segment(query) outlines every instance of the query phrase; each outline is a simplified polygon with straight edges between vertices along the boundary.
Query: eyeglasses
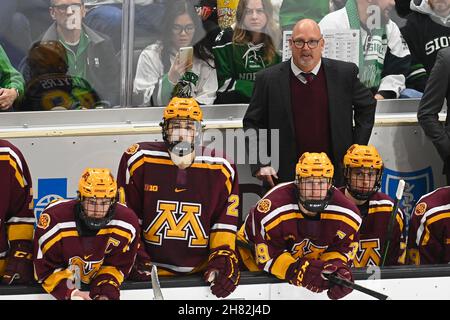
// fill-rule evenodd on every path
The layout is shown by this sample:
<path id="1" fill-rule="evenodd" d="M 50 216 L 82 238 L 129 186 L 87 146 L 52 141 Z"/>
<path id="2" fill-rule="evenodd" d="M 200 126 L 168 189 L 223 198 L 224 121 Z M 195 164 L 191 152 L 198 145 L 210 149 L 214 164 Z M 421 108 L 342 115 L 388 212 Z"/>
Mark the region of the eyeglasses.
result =
<path id="1" fill-rule="evenodd" d="M 317 48 L 319 43 L 322 38 L 322 36 L 320 39 L 314 40 L 305 41 L 300 39 L 296 40 L 291 40 L 294 44 L 296 48 L 301 49 L 307 44 L 310 49 L 314 49 Z"/>
<path id="2" fill-rule="evenodd" d="M 75 10 L 80 9 L 82 5 L 81 3 L 76 3 L 72 4 L 67 4 L 53 5 L 52 8 L 53 8 L 59 11 L 59 12 L 63 12 L 63 13 L 67 12 L 68 7 L 69 8 L 73 10 L 71 11 Z"/>
<path id="3" fill-rule="evenodd" d="M 183 31 L 188 34 L 190 34 L 194 32 L 195 30 L 195 25 L 193 24 L 184 25 L 174 24 L 172 27 L 172 29 L 173 33 L 177 34 L 181 34 Z"/>

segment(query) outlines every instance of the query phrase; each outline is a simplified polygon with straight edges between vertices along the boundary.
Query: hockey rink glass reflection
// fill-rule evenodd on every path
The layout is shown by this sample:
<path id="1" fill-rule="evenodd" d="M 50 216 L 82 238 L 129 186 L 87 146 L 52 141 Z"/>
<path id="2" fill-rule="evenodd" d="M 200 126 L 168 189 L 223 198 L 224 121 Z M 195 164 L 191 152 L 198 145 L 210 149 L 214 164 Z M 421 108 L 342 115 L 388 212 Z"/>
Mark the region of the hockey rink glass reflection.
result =
<path id="1" fill-rule="evenodd" d="M 381 170 L 376 169 L 372 168 L 350 168 L 350 185 L 353 190 L 363 193 L 368 193 L 373 191 L 377 181 L 381 175 Z"/>
<path id="2" fill-rule="evenodd" d="M 174 119 L 169 121 L 167 130 L 168 136 L 168 142 L 184 142 L 193 143 L 196 137 L 201 130 L 201 126 L 199 122 L 193 120 L 185 119 Z"/>
<path id="3" fill-rule="evenodd" d="M 306 178 L 301 178 L 298 180 L 298 184 L 300 196 L 304 200 L 324 200 L 331 185 L 331 179 L 323 177 L 310 177 Z"/>
<path id="4" fill-rule="evenodd" d="M 109 209 L 113 202 L 113 199 L 108 198 L 100 199 L 102 198 L 97 198 L 93 197 L 95 198 L 87 198 L 83 199 L 82 203 L 83 209 L 87 217 L 91 218 L 100 219 L 105 217 L 108 212 Z"/>

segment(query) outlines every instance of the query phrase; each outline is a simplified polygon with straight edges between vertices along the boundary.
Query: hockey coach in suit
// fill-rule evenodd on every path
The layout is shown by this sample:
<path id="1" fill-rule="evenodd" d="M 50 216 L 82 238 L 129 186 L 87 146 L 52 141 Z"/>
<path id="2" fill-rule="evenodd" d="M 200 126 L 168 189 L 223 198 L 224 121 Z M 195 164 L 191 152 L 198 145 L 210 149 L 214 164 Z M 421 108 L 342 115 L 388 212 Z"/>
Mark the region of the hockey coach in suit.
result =
<path id="1" fill-rule="evenodd" d="M 243 121 L 244 128 L 250 138 L 248 149 L 250 155 L 258 154 L 257 163 L 251 165 L 252 175 L 263 181 L 266 188 L 281 182 L 294 180 L 295 165 L 300 155 L 305 152 L 326 152 L 336 167 L 334 178 L 337 186 L 343 185 L 342 160 L 347 149 L 353 144 L 367 144 L 374 124 L 376 101 L 371 92 L 358 80 L 358 69 L 356 64 L 323 58 L 324 41 L 318 23 L 309 19 L 302 19 L 294 27 L 289 43 L 293 58 L 258 73 L 256 79 L 253 95 Z M 279 129 L 279 165 L 276 169 L 275 162 L 263 163 L 259 155 L 269 154 L 272 160 L 276 156 L 266 152 L 271 150 L 270 142 L 261 144 L 260 148 L 268 150 L 258 150 L 260 135 L 258 129 L 267 129 L 270 138 L 271 130 Z"/>

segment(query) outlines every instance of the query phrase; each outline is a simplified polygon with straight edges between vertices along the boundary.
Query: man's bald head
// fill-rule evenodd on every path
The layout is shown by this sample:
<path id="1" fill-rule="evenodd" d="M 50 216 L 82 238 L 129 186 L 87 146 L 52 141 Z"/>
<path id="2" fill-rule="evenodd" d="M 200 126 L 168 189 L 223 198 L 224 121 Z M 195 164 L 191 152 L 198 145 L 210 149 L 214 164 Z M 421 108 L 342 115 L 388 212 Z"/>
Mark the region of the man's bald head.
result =
<path id="1" fill-rule="evenodd" d="M 299 21 L 298 21 L 293 28 L 292 33 L 293 36 L 299 33 L 299 32 L 304 33 L 313 34 L 316 36 L 320 37 L 321 35 L 321 31 L 319 26 L 318 23 L 311 19 L 303 19 Z"/>
<path id="2" fill-rule="evenodd" d="M 309 19 L 302 19 L 296 23 L 292 31 L 292 36 L 289 43 L 292 53 L 292 58 L 295 65 L 305 72 L 310 72 L 320 62 L 324 46 L 324 40 L 323 40 L 319 25 L 313 20 Z"/>

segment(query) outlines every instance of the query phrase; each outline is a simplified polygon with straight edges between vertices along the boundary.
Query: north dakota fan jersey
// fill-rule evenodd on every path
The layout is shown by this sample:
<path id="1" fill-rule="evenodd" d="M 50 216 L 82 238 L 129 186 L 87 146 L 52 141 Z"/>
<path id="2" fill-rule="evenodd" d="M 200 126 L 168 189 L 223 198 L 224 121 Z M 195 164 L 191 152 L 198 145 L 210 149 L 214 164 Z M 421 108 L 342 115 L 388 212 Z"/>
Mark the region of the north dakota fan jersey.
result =
<path id="1" fill-rule="evenodd" d="M 86 80 L 78 77 L 74 77 L 64 74 L 46 74 L 36 78 L 27 84 L 24 101 L 22 103 L 22 110 L 29 111 L 43 111 L 61 109 L 93 109 L 100 99 L 95 91 Z"/>
<path id="2" fill-rule="evenodd" d="M 408 244 L 407 253 L 409 263 L 418 265 L 423 264 L 446 264 L 450 262 L 450 187 L 443 187 L 425 195 L 418 200 L 411 217 L 408 235 Z"/>
<path id="3" fill-rule="evenodd" d="M 4 140 L 0 140 L 0 170 L 1 174 L 0 195 L 0 276 L 4 274 L 9 247 L 15 241 L 26 241 L 31 251 L 31 243 L 35 221 L 33 210 L 32 181 L 27 164 L 21 152 L 12 144 Z"/>
<path id="4" fill-rule="evenodd" d="M 216 65 L 217 76 L 219 84 L 218 97 L 222 93 L 239 95 L 242 101 L 221 101 L 221 103 L 232 102 L 249 102 L 251 97 L 255 80 L 255 76 L 257 72 L 280 62 L 280 56 L 276 55 L 273 61 L 264 61 L 264 55 L 265 51 L 264 44 L 255 45 L 251 43 L 243 44 L 234 44 L 231 40 L 232 29 L 225 29 L 219 36 L 213 49 Z"/>
<path id="5" fill-rule="evenodd" d="M 366 204 L 358 206 L 362 219 L 362 224 L 359 233 L 359 244 L 357 253 L 354 262 L 354 267 L 364 267 L 376 265 L 378 266 L 382 264 L 384 247 L 387 237 L 387 232 L 390 219 L 394 204 L 394 201 L 387 195 L 378 191 L 370 197 Z M 399 208 L 395 217 L 392 235 L 387 256 L 384 265 L 395 265 L 404 264 L 406 251 L 405 221 L 404 214 L 400 208 Z"/>
<path id="6" fill-rule="evenodd" d="M 270 273 L 281 279 L 285 279 L 288 267 L 298 259 L 303 257 L 328 261 L 338 259 L 350 265 L 354 258 L 357 249 L 358 233 L 361 224 L 361 220 L 357 208 L 337 189 L 333 188 L 333 194 L 325 210 L 313 218 L 304 215 L 299 208 L 296 195 L 297 189 L 293 182 L 288 182 L 277 186 L 267 193 L 251 210 L 239 232 L 238 239 L 247 244 L 243 246 L 239 243 L 239 252 L 249 270 L 254 271 L 255 264 L 251 262 L 246 251 L 245 247 L 254 247 L 254 254 L 258 268 Z"/>
<path id="7" fill-rule="evenodd" d="M 201 270 L 207 260 L 211 250 L 224 246 L 234 251 L 237 227 L 239 199 L 237 172 L 235 166 L 213 151 L 204 149 L 204 156 L 196 156 L 194 163 L 185 170 L 181 170 L 172 162 L 165 144 L 161 142 L 148 143 L 144 142 L 132 146 L 123 154 L 118 171 L 118 185 L 125 188 L 127 205 L 135 211 L 142 224 L 142 240 L 152 262 L 159 267 L 160 274 L 167 275 L 193 273 Z"/>
<path id="8" fill-rule="evenodd" d="M 59 200 L 48 205 L 40 216 L 35 232 L 34 245 L 34 264 L 36 278 L 46 291 L 58 299 L 69 299 L 69 280 L 78 278 L 82 283 L 99 286 L 104 285 L 111 285 L 118 288 L 128 275 L 136 257 L 140 234 L 138 220 L 132 210 L 118 203 L 115 209 L 115 214 L 112 220 L 95 234 L 81 236 L 75 218 L 75 211 L 79 200 Z"/>

